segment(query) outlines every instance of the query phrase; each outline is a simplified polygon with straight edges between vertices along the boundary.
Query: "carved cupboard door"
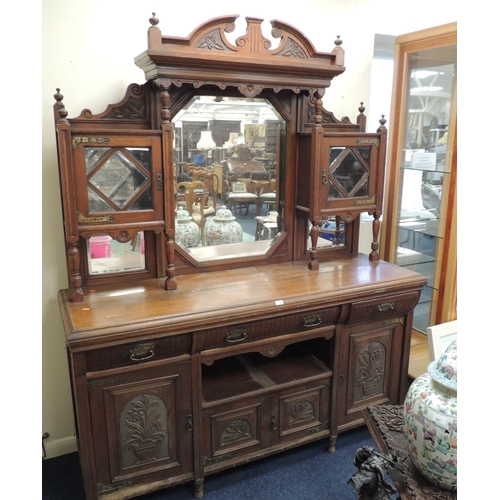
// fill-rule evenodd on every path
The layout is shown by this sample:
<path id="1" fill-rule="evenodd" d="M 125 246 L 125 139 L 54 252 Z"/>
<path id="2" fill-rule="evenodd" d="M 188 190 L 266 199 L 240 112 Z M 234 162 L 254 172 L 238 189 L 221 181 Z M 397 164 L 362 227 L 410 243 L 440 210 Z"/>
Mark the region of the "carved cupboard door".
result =
<path id="1" fill-rule="evenodd" d="M 192 416 L 190 395 L 190 363 L 184 362 L 161 367 L 130 371 L 118 372 L 88 382 L 93 442 L 98 495 L 100 494 L 155 481 L 161 481 L 171 477 L 190 473 L 193 467 L 192 450 Z"/>
<path id="2" fill-rule="evenodd" d="M 356 421 L 363 421 L 359 411 L 369 405 L 379 404 L 398 403 L 399 388 L 401 380 L 401 363 L 404 335 L 404 317 L 400 317 L 381 321 L 347 327 L 340 326 L 337 331 L 337 358 L 338 368 L 336 380 L 337 394 L 338 422 L 340 428 Z"/>

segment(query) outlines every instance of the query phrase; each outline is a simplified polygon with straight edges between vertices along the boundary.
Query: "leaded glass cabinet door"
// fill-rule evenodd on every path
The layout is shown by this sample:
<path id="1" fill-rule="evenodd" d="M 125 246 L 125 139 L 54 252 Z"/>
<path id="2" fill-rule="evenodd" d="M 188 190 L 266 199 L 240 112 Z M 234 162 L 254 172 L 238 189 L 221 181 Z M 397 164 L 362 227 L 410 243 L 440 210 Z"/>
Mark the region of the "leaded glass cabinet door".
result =
<path id="1" fill-rule="evenodd" d="M 381 202 L 379 169 L 383 172 L 383 163 L 381 159 L 381 142 L 380 135 L 364 133 L 359 135 L 351 134 L 334 134 L 324 133 L 321 161 L 321 171 L 322 197 L 321 210 L 322 214 L 334 213 L 341 216 L 347 223 L 362 212 L 377 210 Z"/>
<path id="2" fill-rule="evenodd" d="M 382 255 L 384 259 L 423 274 L 428 280 L 414 313 L 413 328 L 425 334 L 427 327 L 456 319 L 456 169 L 456 119 L 457 33 L 455 23 L 400 36 L 396 40 L 391 125 L 392 132 L 389 145 L 388 166 L 382 244 Z"/>
<path id="3" fill-rule="evenodd" d="M 79 224 L 110 223 L 120 224 L 121 223 L 163 220 L 162 200 L 161 155 L 160 138 L 152 136 L 140 137 L 109 136 L 103 137 L 87 137 L 81 141 L 77 138 L 73 138 L 74 153 L 77 181 L 77 205 Z"/>

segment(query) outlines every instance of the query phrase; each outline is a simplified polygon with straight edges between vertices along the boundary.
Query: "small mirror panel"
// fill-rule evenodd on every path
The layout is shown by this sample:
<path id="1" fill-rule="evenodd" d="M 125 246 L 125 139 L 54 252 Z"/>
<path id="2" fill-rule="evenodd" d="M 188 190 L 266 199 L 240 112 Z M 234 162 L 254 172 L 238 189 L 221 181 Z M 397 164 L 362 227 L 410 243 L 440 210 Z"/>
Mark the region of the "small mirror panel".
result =
<path id="1" fill-rule="evenodd" d="M 119 273 L 145 270 L 145 247 L 144 232 L 139 232 L 135 238 L 128 242 L 123 243 L 113 240 L 109 235 L 105 234 L 90 237 L 87 243 L 87 257 L 89 269 L 89 275 L 92 276 L 114 273 Z"/>
<path id="2" fill-rule="evenodd" d="M 344 221 L 338 216 L 332 215 L 320 220 L 319 224 L 319 235 L 317 245 L 317 249 L 336 248 L 346 248 L 346 226 Z M 311 223 L 309 222 L 308 238 L 306 247 L 309 252 L 312 249 L 310 233 L 311 227 Z"/>

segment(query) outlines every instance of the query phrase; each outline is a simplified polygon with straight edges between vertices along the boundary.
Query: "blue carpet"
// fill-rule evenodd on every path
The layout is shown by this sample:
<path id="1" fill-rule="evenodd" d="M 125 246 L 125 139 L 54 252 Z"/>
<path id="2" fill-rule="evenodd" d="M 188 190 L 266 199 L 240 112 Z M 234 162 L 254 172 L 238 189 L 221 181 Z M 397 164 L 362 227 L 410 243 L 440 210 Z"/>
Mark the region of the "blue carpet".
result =
<path id="1" fill-rule="evenodd" d="M 339 434 L 335 453 L 331 454 L 326 451 L 327 440 L 321 440 L 266 458 L 211 475 L 207 476 L 204 483 L 204 500 L 355 500 L 359 497 L 353 487 L 346 483 L 356 471 L 353 462 L 356 450 L 363 445 L 376 446 L 365 426 Z M 77 453 L 42 461 L 43 490 L 42 500 L 85 500 L 82 478 Z M 192 483 L 187 483 L 138 497 L 141 500 L 189 500 L 194 499 Z"/>

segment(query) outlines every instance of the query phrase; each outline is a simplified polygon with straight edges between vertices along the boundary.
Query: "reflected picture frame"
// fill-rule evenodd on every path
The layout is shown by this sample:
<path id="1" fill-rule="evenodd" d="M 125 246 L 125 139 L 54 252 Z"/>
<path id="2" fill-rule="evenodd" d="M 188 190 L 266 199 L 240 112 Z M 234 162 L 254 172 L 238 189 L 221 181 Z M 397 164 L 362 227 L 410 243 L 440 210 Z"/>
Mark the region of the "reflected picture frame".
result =
<path id="1" fill-rule="evenodd" d="M 236 193 L 245 193 L 247 192 L 246 185 L 244 182 L 238 181 L 236 182 L 232 182 L 232 191 Z"/>
<path id="2" fill-rule="evenodd" d="M 430 327 L 427 328 L 428 342 L 431 361 L 434 361 L 440 358 L 450 344 L 457 339 L 458 327 L 458 320 L 448 322 Z"/>

